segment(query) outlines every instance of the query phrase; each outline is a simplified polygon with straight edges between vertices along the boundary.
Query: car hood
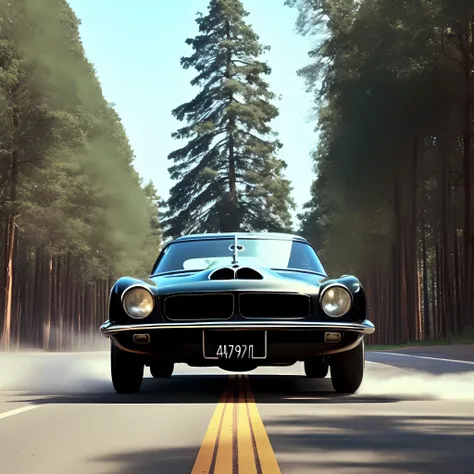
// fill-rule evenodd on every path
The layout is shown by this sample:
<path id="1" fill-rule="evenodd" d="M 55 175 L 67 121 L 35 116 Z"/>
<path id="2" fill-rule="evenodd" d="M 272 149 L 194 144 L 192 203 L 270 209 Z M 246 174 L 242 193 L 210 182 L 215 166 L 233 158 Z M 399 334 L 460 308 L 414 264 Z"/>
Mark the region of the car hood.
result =
<path id="1" fill-rule="evenodd" d="M 150 286 L 154 287 L 156 293 L 161 296 L 178 293 L 199 292 L 234 291 L 272 291 L 310 294 L 315 295 L 319 294 L 320 285 L 329 277 L 308 272 L 284 270 L 274 270 L 266 268 L 250 267 L 220 267 L 201 271 L 163 275 L 151 277 L 149 281 Z"/>

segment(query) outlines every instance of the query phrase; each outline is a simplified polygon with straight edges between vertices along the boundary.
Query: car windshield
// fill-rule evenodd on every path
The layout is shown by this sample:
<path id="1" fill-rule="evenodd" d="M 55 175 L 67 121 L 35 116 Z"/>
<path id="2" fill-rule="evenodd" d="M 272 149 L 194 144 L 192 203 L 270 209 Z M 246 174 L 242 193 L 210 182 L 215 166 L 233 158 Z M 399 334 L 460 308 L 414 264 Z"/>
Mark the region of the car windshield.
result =
<path id="1" fill-rule="evenodd" d="M 240 266 L 252 266 L 282 269 L 292 269 L 316 272 L 325 275 L 324 269 L 314 249 L 306 243 L 289 240 L 279 240 L 239 238 L 238 243 L 238 262 Z M 232 264 L 233 258 L 234 239 L 205 239 L 201 240 L 176 242 L 166 248 L 163 255 L 153 273 L 159 273 L 188 270 L 200 270 Z"/>

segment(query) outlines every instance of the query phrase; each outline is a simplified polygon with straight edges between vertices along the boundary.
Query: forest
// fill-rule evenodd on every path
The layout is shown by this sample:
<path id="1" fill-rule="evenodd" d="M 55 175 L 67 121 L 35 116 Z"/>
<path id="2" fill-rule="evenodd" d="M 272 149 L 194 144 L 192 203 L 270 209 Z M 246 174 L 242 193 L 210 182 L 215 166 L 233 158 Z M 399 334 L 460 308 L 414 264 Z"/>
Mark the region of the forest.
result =
<path id="1" fill-rule="evenodd" d="M 300 34 L 321 36 L 310 53 L 311 62 L 298 72 L 314 95 L 318 110 L 318 128 L 321 134 L 314 160 L 317 176 L 312 184 L 311 197 L 301 218 L 302 231 L 320 249 L 337 274 L 351 272 L 360 276 L 369 297 L 369 313 L 378 326 L 373 342 L 388 344 L 426 339 L 445 339 L 465 333 L 474 326 L 473 297 L 474 236 L 473 230 L 474 48 L 474 8 L 471 0 L 436 0 L 412 2 L 392 0 L 337 1 L 314 0 L 286 0 L 299 12 L 297 26 Z"/>
<path id="2" fill-rule="evenodd" d="M 292 184 L 284 177 L 287 164 L 280 156 L 281 143 L 270 122 L 280 114 L 268 81 L 272 66 L 265 61 L 266 45 L 261 44 L 242 0 L 210 0 L 207 11 L 197 16 L 198 35 L 185 40 L 191 55 L 181 58 L 181 67 L 197 71 L 192 83 L 200 90 L 194 98 L 169 112 L 184 125 L 172 135 L 187 143 L 167 156 L 171 166 L 166 171 L 175 182 L 165 203 L 152 182 L 145 183 L 134 168 L 134 152 L 114 105 L 104 98 L 101 85 L 81 42 L 78 19 L 66 0 L 0 0 L 0 239 L 2 243 L 0 286 L 1 349 L 89 350 L 98 347 L 98 326 L 107 318 L 108 296 L 113 280 L 124 274 L 146 277 L 163 241 L 185 233 L 238 230 L 299 232 L 316 246 L 330 275 L 355 274 L 361 279 L 368 296 L 368 316 L 378 327 L 369 344 L 392 344 L 467 336 L 474 326 L 474 214 L 473 193 L 474 95 L 474 10 L 471 0 L 278 0 L 297 13 L 296 32 L 313 37 L 313 47 L 294 87 L 308 87 L 308 110 L 315 110 L 313 183 L 309 200 L 295 223 Z"/>
<path id="3" fill-rule="evenodd" d="M 146 275 L 160 245 L 161 233 L 158 221 L 158 195 L 152 183 L 143 184 L 133 167 L 133 151 L 114 107 L 105 100 L 93 66 L 87 59 L 79 35 L 79 21 L 65 0 L 23 0 L 14 2 L 0 0 L 0 238 L 3 251 L 0 299 L 2 336 L 1 343 L 4 350 L 20 346 L 56 350 L 94 347 L 99 326 L 105 318 L 112 279 L 123 273 Z"/>

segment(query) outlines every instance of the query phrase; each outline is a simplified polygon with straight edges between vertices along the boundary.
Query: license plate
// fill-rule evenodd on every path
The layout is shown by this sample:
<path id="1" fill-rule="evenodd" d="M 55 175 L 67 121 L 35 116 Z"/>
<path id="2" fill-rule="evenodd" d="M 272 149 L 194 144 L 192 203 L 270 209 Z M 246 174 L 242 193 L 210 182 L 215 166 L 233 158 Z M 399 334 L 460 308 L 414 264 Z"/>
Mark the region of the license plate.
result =
<path id="1" fill-rule="evenodd" d="M 243 360 L 256 359 L 266 359 L 267 355 L 267 331 L 203 331 L 203 355 L 205 359 Z"/>

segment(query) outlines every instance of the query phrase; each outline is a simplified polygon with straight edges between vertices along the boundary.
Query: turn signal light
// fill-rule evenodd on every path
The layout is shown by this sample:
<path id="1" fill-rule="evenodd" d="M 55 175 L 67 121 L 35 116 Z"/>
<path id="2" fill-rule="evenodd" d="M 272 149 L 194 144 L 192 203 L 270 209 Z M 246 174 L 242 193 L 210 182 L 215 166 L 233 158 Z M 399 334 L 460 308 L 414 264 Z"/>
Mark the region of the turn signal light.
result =
<path id="1" fill-rule="evenodd" d="M 325 342 L 332 343 L 336 343 L 340 341 L 342 337 L 341 333 L 330 332 L 326 332 L 324 338 Z"/>

